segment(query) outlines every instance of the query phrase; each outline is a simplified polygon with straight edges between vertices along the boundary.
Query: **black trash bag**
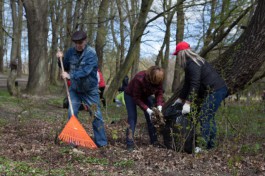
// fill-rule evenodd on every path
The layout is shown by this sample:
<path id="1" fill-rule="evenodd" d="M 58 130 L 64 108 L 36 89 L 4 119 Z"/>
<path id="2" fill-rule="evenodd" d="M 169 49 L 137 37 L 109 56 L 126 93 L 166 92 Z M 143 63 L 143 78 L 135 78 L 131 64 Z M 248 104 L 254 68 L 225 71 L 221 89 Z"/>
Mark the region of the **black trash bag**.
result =
<path id="1" fill-rule="evenodd" d="M 68 97 L 65 97 L 63 100 L 63 108 L 69 109 L 68 108 L 69 106 Z"/>
<path id="2" fill-rule="evenodd" d="M 193 150 L 194 132 L 194 128 L 195 126 L 191 119 L 186 115 L 182 115 L 182 108 L 183 104 L 177 103 L 176 105 L 168 107 L 164 113 L 164 116 L 166 120 L 166 124 L 163 132 L 164 144 L 167 148 L 182 152 L 183 151 L 190 154 Z"/>

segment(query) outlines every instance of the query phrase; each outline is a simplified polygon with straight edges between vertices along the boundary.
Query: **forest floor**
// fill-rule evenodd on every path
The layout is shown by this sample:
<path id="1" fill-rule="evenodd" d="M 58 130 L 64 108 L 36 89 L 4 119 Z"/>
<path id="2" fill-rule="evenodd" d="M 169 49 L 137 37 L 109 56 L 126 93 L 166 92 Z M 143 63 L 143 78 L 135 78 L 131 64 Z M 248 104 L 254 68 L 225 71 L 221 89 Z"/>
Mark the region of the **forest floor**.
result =
<path id="1" fill-rule="evenodd" d="M 134 151 L 130 152 L 126 150 L 125 142 L 126 116 L 126 111 L 124 107 L 119 108 L 112 104 L 102 110 L 105 121 L 105 126 L 109 143 L 108 146 L 94 150 L 79 147 L 76 149 L 58 140 L 57 137 L 67 121 L 67 110 L 62 108 L 62 102 L 64 94 L 40 96 L 30 96 L 24 95 L 20 98 L 14 97 L 10 97 L 7 92 L 2 90 L 0 94 L 0 176 L 9 175 L 52 175 L 57 176 L 61 175 L 74 176 L 106 175 L 110 176 L 127 175 L 159 176 L 196 175 L 265 175 L 265 119 L 264 106 L 260 106 L 260 102 L 253 105 L 231 104 L 228 108 L 224 107 L 220 108 L 217 115 L 218 125 L 218 145 L 215 149 L 208 151 L 204 150 L 200 153 L 194 154 L 188 154 L 181 152 L 177 152 L 163 148 L 159 148 L 149 145 L 149 139 L 145 123 L 140 112 L 139 115 L 135 139 L 137 147 Z M 82 111 L 79 115 L 79 119 L 91 137 L 93 135 L 92 127 L 91 123 L 93 119 L 89 117 L 88 112 Z M 64 92 L 63 88 L 56 92 Z M 162 136 L 158 138 L 162 143 Z"/>

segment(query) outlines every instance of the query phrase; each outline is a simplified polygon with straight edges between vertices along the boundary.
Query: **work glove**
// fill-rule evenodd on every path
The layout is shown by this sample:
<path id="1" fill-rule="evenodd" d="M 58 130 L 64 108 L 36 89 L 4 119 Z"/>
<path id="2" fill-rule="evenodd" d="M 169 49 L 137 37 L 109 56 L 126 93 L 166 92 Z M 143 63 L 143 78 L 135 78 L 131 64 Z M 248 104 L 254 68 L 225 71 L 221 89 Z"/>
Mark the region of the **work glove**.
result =
<path id="1" fill-rule="evenodd" d="M 66 72 L 62 72 L 61 75 L 61 76 L 64 80 L 65 78 L 70 79 L 70 75 Z"/>
<path id="2" fill-rule="evenodd" d="M 179 98 L 170 106 L 175 106 L 177 104 L 182 104 L 182 100 Z"/>
<path id="3" fill-rule="evenodd" d="M 146 111 L 149 115 L 149 116 L 151 120 L 151 116 L 153 113 L 153 111 L 149 108 L 148 107 Z"/>
<path id="4" fill-rule="evenodd" d="M 182 112 L 182 114 L 186 114 L 190 113 L 190 104 L 186 103 L 183 105 Z"/>
<path id="5" fill-rule="evenodd" d="M 162 112 L 162 106 L 160 104 L 158 107 L 157 105 L 157 109 L 161 112 Z"/>
<path id="6" fill-rule="evenodd" d="M 63 52 L 61 51 L 57 51 L 56 56 L 58 58 L 63 57 Z"/>

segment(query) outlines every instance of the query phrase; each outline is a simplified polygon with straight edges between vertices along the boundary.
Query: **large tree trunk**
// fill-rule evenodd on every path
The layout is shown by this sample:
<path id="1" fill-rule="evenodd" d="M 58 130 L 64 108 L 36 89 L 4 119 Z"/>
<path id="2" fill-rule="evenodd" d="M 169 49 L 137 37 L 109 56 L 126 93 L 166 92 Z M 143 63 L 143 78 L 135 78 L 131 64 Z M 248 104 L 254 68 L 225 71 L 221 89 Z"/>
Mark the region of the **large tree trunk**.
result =
<path id="1" fill-rule="evenodd" d="M 22 65 L 21 48 L 21 42 L 22 36 L 23 20 L 23 7 L 22 0 L 18 0 L 18 28 L 17 41 L 18 39 L 17 54 L 18 63 L 17 72 L 17 77 L 21 77 L 22 75 Z"/>
<path id="2" fill-rule="evenodd" d="M 7 85 L 8 91 L 10 95 L 15 95 L 15 96 L 19 94 L 15 86 L 15 81 L 17 77 L 17 70 L 18 62 L 17 64 L 18 58 L 18 50 L 19 42 L 18 38 L 19 33 L 18 20 L 19 17 L 17 13 L 20 9 L 18 7 L 15 0 L 11 0 L 10 3 L 10 4 L 12 11 L 13 30 L 12 43 L 11 53 L 10 60 L 10 68 L 11 68 L 7 81 Z M 18 8 L 19 10 L 17 10 Z"/>
<path id="3" fill-rule="evenodd" d="M 3 59 L 4 53 L 4 34 L 2 29 L 0 29 L 0 73 L 3 73 L 4 71 L 4 61 L 3 63 L 4 57 Z M 0 25 L 3 26 L 3 16 L 4 12 L 3 14 L 4 8 L 3 9 L 4 5 L 3 1 L 0 1 L 0 12 L 1 10 L 0 17 Z"/>
<path id="4" fill-rule="evenodd" d="M 249 82 L 265 61 L 265 39 L 264 41 L 265 35 L 265 0 L 259 0 L 255 13 L 252 19 L 248 25 L 247 28 L 237 41 L 224 53 L 217 59 L 213 63 L 214 67 L 218 70 L 225 79 L 231 93 L 234 93 L 238 91 L 243 89 L 245 85 Z"/>
<path id="5" fill-rule="evenodd" d="M 117 66 L 120 68 L 122 65 L 124 61 L 125 51 L 125 27 L 124 23 L 125 19 L 123 18 L 125 18 L 123 14 L 121 2 L 120 0 L 116 0 L 118 10 L 119 14 L 120 22 L 119 26 L 120 32 L 120 41 L 121 39 L 119 47 L 120 53 L 120 57 L 119 64 L 121 65 Z"/>
<path id="6" fill-rule="evenodd" d="M 264 41 L 265 35 L 265 0 L 258 0 L 258 4 L 256 8 L 255 13 L 247 27 L 247 28 L 237 41 L 226 51 L 218 58 L 212 62 L 213 65 L 218 71 L 225 80 L 228 86 L 230 93 L 235 93 L 238 91 L 243 89 L 246 84 L 248 84 L 254 75 L 261 67 L 265 60 L 265 39 Z M 174 93 L 174 94 L 167 102 L 164 109 L 168 107 L 177 97 L 180 89 Z"/>
<path id="7" fill-rule="evenodd" d="M 48 83 L 48 65 L 47 48 L 48 26 L 47 16 L 48 14 L 48 1 L 38 0 L 24 0 L 23 2 L 26 12 L 28 32 L 29 54 L 29 74 L 27 88 L 27 92 L 34 94 L 44 93 L 47 89 Z"/>
<path id="8" fill-rule="evenodd" d="M 66 20 L 66 26 L 65 35 L 64 37 L 62 33 L 61 32 L 61 37 L 65 38 L 64 39 L 64 51 L 65 51 L 70 47 L 72 43 L 71 38 L 71 36 L 73 32 L 72 23 L 73 25 L 73 13 L 72 15 L 73 1 L 71 0 L 66 0 L 66 18 L 65 16 Z M 63 21 L 62 20 L 60 21 L 63 26 Z"/>
<path id="9" fill-rule="evenodd" d="M 133 78 L 137 73 L 139 69 L 139 64 L 140 50 L 140 45 L 141 44 L 137 45 L 133 51 L 132 57 L 134 57 L 134 61 L 131 68 L 131 78 Z"/>
<path id="10" fill-rule="evenodd" d="M 90 45 L 94 45 L 95 34 L 96 32 L 95 28 L 96 20 L 96 14 L 97 14 L 95 6 L 93 1 L 87 0 L 88 1 L 89 1 L 87 17 L 88 17 L 87 22 L 88 23 L 87 26 L 87 40 Z"/>
<path id="11" fill-rule="evenodd" d="M 98 65 L 101 70 L 102 70 L 103 62 L 103 51 L 104 47 L 106 44 L 107 26 L 108 8 L 108 0 L 102 0 L 100 4 L 99 10 L 98 13 L 98 26 L 96 40 L 96 50 L 98 58 Z"/>

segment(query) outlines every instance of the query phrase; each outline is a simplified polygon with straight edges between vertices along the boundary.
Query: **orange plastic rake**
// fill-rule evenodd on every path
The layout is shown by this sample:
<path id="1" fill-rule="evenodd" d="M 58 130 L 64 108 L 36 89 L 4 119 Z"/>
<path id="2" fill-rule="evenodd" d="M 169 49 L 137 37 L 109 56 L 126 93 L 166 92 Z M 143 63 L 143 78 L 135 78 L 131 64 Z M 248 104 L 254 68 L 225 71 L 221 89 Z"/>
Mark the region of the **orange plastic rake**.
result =
<path id="1" fill-rule="evenodd" d="M 75 145 L 81 146 L 92 149 L 96 149 L 97 147 L 93 140 L 91 138 L 87 133 L 81 124 L 75 116 L 73 110 L 72 104 L 66 79 L 64 79 L 64 81 L 65 85 L 70 108 L 71 114 L 70 120 L 67 123 L 62 131 L 58 137 L 61 140 L 67 143 L 71 143 Z M 62 70 L 64 72 L 63 62 L 62 61 L 62 57 L 59 58 Z"/>

